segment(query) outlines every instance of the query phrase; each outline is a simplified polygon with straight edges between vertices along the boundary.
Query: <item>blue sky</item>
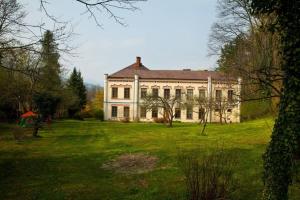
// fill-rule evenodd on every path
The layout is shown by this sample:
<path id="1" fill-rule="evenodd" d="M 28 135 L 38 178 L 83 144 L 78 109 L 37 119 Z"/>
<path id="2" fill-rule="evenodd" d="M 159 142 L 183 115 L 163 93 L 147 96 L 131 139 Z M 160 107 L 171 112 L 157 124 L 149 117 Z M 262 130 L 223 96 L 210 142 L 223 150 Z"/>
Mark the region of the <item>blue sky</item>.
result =
<path id="1" fill-rule="evenodd" d="M 78 48 L 75 49 L 76 57 L 67 57 L 67 59 L 62 61 L 64 67 L 70 70 L 75 67 L 80 69 L 86 82 L 101 85 L 103 84 L 103 74 L 108 73 L 112 73 L 135 62 L 135 56 L 141 56 L 143 64 L 151 69 L 181 69 L 185 68 L 198 69 L 214 69 L 216 58 L 207 56 L 207 45 L 211 26 L 216 20 L 216 0 L 189 0 L 185 1 L 173 0 L 151 0 L 139 4 L 140 10 L 135 12 L 115 11 L 116 14 L 123 17 L 128 26 L 124 27 L 105 16 L 98 18 L 103 25 L 103 29 L 98 28 L 93 20 L 88 18 L 88 15 L 82 15 L 85 9 L 73 0 L 48 0 L 49 3 L 48 8 L 49 12 L 65 20 L 71 19 L 74 26 L 74 30 L 77 35 L 70 43 Z M 21 0 L 28 14 L 26 20 L 32 22 L 44 20 L 51 28 L 52 24 L 39 10 L 39 0 Z"/>

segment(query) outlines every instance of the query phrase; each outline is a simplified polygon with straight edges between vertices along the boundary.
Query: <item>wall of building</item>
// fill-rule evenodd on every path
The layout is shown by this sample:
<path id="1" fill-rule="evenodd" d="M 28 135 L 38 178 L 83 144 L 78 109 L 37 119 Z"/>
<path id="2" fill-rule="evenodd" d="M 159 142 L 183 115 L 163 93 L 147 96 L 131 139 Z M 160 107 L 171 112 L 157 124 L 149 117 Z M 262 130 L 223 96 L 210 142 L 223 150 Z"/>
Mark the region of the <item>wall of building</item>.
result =
<path id="1" fill-rule="evenodd" d="M 236 82 L 232 84 L 211 80 L 194 81 L 190 81 L 164 80 L 139 80 L 137 76 L 135 79 L 107 79 L 107 76 L 105 76 L 106 80 L 104 84 L 104 106 L 105 120 L 120 120 L 124 119 L 124 115 L 123 111 L 125 106 L 130 108 L 130 113 L 129 119 L 132 121 L 138 119 L 141 121 L 145 121 L 152 122 L 153 120 L 151 111 L 147 112 L 146 118 L 140 118 L 140 106 L 142 105 L 141 94 L 141 89 L 146 87 L 148 95 L 152 93 L 152 88 L 159 88 L 159 96 L 163 97 L 165 88 L 170 89 L 170 93 L 171 97 L 176 95 L 175 94 L 176 89 L 181 89 L 182 93 L 186 94 L 187 89 L 193 89 L 193 96 L 199 96 L 199 89 L 205 89 L 207 98 L 210 94 L 212 98 L 216 98 L 215 97 L 216 90 L 222 90 L 222 97 L 227 97 L 228 90 L 233 90 L 235 94 L 239 94 L 240 89 L 240 85 Z M 227 122 L 240 122 L 240 105 L 231 108 L 230 112 L 226 112 Z M 198 107 L 193 107 L 193 119 L 187 119 L 186 109 L 181 109 L 181 119 L 174 119 L 183 122 L 198 122 L 199 120 Z M 212 111 L 211 117 L 209 117 L 209 122 L 219 122 L 220 119 L 217 112 Z M 118 117 L 111 117 L 112 110 L 112 106 L 118 106 Z M 130 88 L 130 99 L 124 99 L 124 88 Z M 113 86 L 118 88 L 118 98 L 112 98 L 112 90 Z M 163 117 L 163 110 L 159 108 L 158 117 Z"/>

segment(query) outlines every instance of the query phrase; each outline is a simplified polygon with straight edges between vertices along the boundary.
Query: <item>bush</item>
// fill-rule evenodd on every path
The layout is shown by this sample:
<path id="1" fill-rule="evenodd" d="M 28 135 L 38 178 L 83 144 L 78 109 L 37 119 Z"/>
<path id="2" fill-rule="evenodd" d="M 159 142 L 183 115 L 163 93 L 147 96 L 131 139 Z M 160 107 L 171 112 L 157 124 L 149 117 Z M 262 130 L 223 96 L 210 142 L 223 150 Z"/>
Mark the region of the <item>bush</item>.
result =
<path id="1" fill-rule="evenodd" d="M 164 118 L 154 118 L 154 122 L 157 123 L 167 123 L 167 120 Z"/>
<path id="2" fill-rule="evenodd" d="M 200 159 L 194 155 L 187 155 L 183 154 L 178 157 L 179 164 L 185 176 L 186 185 L 187 189 L 187 196 L 189 200 L 200 200 L 233 199 L 232 194 L 235 189 L 235 183 L 233 178 L 234 168 L 236 164 L 235 159 L 232 154 L 225 153 L 223 149 L 214 152 L 208 155 L 204 156 Z"/>
<path id="3" fill-rule="evenodd" d="M 80 115 L 81 115 L 82 118 L 93 118 L 94 116 L 93 112 L 89 111 L 82 111 Z"/>
<path id="4" fill-rule="evenodd" d="M 129 123 L 130 121 L 131 120 L 127 117 L 124 118 L 120 121 L 124 123 Z"/>
<path id="5" fill-rule="evenodd" d="M 78 112 L 73 115 L 73 119 L 80 120 L 84 120 L 83 115 L 82 117 L 81 112 Z"/>
<path id="6" fill-rule="evenodd" d="M 99 109 L 99 110 L 94 111 L 94 117 L 99 120 L 102 121 L 104 121 L 104 114 L 103 110 Z"/>

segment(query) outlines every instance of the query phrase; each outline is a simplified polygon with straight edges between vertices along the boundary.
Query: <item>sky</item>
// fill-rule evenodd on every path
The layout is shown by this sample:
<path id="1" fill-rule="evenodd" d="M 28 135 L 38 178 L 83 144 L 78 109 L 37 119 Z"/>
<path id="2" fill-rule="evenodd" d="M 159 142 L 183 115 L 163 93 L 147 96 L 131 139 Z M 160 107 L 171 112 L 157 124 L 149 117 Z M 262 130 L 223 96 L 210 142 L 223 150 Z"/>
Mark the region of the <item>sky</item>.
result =
<path id="1" fill-rule="evenodd" d="M 76 46 L 74 52 L 75 56 L 65 56 L 61 61 L 64 67 L 69 71 L 74 67 L 81 70 L 85 82 L 94 84 L 103 85 L 104 74 L 111 74 L 135 62 L 136 56 L 142 57 L 142 63 L 147 67 L 151 69 L 180 69 L 187 68 L 195 70 L 212 69 L 216 67 L 216 57 L 208 57 L 208 49 L 207 45 L 212 24 L 216 21 L 216 0 L 188 0 L 184 1 L 174 0 L 150 0 L 137 4 L 140 10 L 133 12 L 115 10 L 115 14 L 124 18 L 124 20 L 128 25 L 124 27 L 116 23 L 106 15 L 101 15 L 98 19 L 104 28 L 99 28 L 91 18 L 86 14 L 84 14 L 85 8 L 73 0 L 48 0 L 47 9 L 50 14 L 57 16 L 63 21 L 69 20 L 73 24 L 75 36 L 69 42 L 72 46 Z M 39 0 L 20 0 L 28 14 L 25 20 L 31 23 L 45 21 L 46 26 L 53 27 L 53 22 L 40 12 L 40 7 Z"/>

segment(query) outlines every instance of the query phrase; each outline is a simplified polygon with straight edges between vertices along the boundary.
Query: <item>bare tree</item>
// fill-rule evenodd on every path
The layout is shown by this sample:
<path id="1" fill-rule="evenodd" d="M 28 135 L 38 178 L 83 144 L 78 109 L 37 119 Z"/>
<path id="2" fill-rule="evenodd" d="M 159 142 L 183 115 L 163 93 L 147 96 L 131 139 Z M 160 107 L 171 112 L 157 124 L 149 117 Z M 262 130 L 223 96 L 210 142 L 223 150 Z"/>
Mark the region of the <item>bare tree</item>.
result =
<path id="1" fill-rule="evenodd" d="M 251 2 L 247 0 L 217 0 L 218 21 L 213 24 L 208 45 L 209 51 L 209 55 L 220 55 L 221 51 L 225 44 L 230 43 L 228 42 L 233 41 L 236 37 L 248 35 L 250 30 L 252 33 L 253 28 L 257 26 L 258 19 L 254 17 L 251 13 Z"/>
<path id="2" fill-rule="evenodd" d="M 281 56 L 279 54 L 280 49 L 279 45 L 280 41 L 278 34 L 269 31 L 270 25 L 277 19 L 272 15 L 253 15 L 251 11 L 251 1 L 245 0 L 218 0 L 218 21 L 213 25 L 209 43 L 210 55 L 219 55 L 218 64 L 218 70 L 223 71 L 229 74 L 242 77 L 243 81 L 242 97 L 242 101 L 248 101 L 270 99 L 270 105 L 276 105 L 282 92 L 282 86 L 283 74 L 280 65 Z"/>
<path id="3" fill-rule="evenodd" d="M 208 120 L 210 114 L 212 110 L 212 100 L 210 97 L 202 96 L 196 96 L 193 100 L 193 102 L 188 103 L 199 108 L 198 111 L 195 112 L 198 113 L 200 121 L 198 122 L 201 124 L 203 124 L 203 127 L 201 131 L 201 135 L 204 135 Z"/>
<path id="4" fill-rule="evenodd" d="M 231 113 L 233 108 L 237 106 L 238 102 L 238 101 L 234 99 L 230 100 L 228 98 L 224 97 L 222 98 L 217 98 L 212 101 L 212 109 L 216 112 L 218 117 L 221 124 L 224 122 L 224 123 L 228 123 L 227 121 L 228 113 Z"/>
<path id="5" fill-rule="evenodd" d="M 97 26 L 101 27 L 102 28 L 103 26 L 100 21 L 101 16 L 106 14 L 110 18 L 111 18 L 117 23 L 121 25 L 126 26 L 126 23 L 125 23 L 123 18 L 116 14 L 116 10 L 120 10 L 135 11 L 139 9 L 136 5 L 138 3 L 148 1 L 146 0 L 72 0 L 85 7 L 85 11 L 84 14 L 86 14 L 91 18 L 93 19 Z M 40 0 L 40 6 L 42 11 L 51 19 L 56 22 L 61 22 L 59 19 L 48 12 L 47 5 L 52 0 Z"/>
<path id="6" fill-rule="evenodd" d="M 175 111 L 176 108 L 180 108 L 184 106 L 183 99 L 184 98 L 179 98 L 175 96 L 163 97 L 158 96 L 154 95 L 147 95 L 143 100 L 142 105 L 147 109 L 145 110 L 150 111 L 153 109 L 162 109 L 163 111 L 163 115 L 167 122 L 169 127 L 172 127 L 176 112 Z"/>

